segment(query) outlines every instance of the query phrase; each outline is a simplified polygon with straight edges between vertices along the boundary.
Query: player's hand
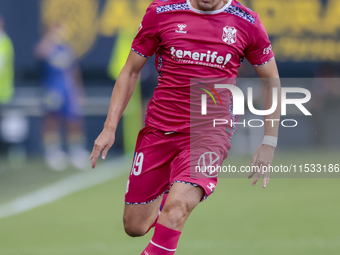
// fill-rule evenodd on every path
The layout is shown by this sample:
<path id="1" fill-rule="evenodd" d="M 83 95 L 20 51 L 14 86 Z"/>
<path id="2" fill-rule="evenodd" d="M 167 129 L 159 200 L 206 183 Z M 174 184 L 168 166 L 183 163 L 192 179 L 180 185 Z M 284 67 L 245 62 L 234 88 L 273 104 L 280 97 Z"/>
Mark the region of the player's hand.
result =
<path id="1" fill-rule="evenodd" d="M 270 169 L 269 167 L 271 166 L 274 156 L 275 147 L 261 144 L 255 152 L 251 162 L 251 167 L 255 166 L 255 169 L 249 174 L 248 179 L 252 178 L 255 174 L 252 184 L 254 186 L 263 174 L 263 185 L 262 183 L 263 188 L 265 188 L 269 181 Z M 264 166 L 268 167 L 265 169 L 261 168 Z"/>
<path id="2" fill-rule="evenodd" d="M 102 158 L 104 161 L 106 157 L 109 150 L 112 146 L 114 144 L 115 138 L 115 131 L 112 131 L 108 129 L 104 128 L 100 135 L 98 137 L 95 141 L 92 153 L 91 154 L 90 158 L 92 161 L 92 168 L 94 169 L 95 167 L 100 154 L 102 154 Z"/>

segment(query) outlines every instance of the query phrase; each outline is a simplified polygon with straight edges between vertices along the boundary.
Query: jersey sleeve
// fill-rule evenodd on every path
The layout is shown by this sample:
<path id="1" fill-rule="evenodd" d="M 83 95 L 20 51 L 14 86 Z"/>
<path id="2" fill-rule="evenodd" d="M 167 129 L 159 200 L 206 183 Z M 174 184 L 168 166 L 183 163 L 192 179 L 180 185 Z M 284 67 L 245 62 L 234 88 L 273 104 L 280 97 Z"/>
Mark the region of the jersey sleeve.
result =
<path id="1" fill-rule="evenodd" d="M 247 50 L 245 52 L 245 56 L 250 63 L 255 66 L 259 66 L 264 64 L 268 62 L 274 58 L 274 54 L 272 50 L 271 42 L 270 41 L 267 33 L 264 26 L 261 21 L 259 17 L 258 17 L 255 22 L 254 26 L 249 38 Z"/>
<path id="2" fill-rule="evenodd" d="M 157 7 L 155 1 L 148 8 L 141 24 L 140 25 L 139 30 L 132 44 L 132 50 L 144 57 L 150 57 L 154 54 L 157 49 L 160 42 L 159 30 L 159 26 L 157 16 Z"/>

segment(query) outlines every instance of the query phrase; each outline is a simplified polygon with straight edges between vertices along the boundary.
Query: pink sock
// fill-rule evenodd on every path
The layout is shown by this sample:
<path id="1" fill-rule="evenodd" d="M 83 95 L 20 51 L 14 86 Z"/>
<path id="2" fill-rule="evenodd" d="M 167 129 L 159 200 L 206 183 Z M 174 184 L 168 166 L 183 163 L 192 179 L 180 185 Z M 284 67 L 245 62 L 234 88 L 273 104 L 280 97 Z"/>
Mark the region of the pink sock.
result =
<path id="1" fill-rule="evenodd" d="M 146 248 L 141 254 L 142 255 L 171 255 L 175 254 L 180 235 L 181 235 L 181 231 L 174 230 L 162 225 L 158 223 L 156 223 L 155 230 L 154 234 L 149 244 Z"/>
<path id="2" fill-rule="evenodd" d="M 159 211 L 159 213 L 155 221 L 150 227 L 145 234 L 146 234 L 154 227 L 155 227 L 159 217 L 160 212 L 163 210 L 166 199 L 167 199 L 168 193 L 165 193 L 163 197 Z"/>

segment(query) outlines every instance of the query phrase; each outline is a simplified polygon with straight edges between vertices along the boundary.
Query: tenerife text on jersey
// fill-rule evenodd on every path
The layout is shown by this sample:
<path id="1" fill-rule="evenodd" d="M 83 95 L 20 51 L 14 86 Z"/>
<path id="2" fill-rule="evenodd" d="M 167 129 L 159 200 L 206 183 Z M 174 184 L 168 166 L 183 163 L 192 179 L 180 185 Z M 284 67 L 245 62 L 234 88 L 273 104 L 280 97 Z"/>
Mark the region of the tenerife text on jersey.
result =
<path id="1" fill-rule="evenodd" d="M 171 55 L 179 59 L 188 59 L 185 57 L 188 57 L 193 60 L 195 61 L 199 61 L 204 62 L 211 64 L 216 64 L 220 65 L 224 67 L 230 60 L 232 56 L 231 54 L 227 54 L 226 57 L 220 56 L 218 56 L 219 53 L 215 51 L 214 52 L 208 51 L 205 53 L 193 52 L 185 50 L 176 50 L 173 46 L 171 49 Z"/>

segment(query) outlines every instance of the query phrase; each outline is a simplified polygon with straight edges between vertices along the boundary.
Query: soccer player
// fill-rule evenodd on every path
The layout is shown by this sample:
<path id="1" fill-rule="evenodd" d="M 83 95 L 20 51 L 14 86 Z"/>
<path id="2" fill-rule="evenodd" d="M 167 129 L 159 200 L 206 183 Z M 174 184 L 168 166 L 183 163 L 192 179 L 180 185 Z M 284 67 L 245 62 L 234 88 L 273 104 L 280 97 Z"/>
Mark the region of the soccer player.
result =
<path id="1" fill-rule="evenodd" d="M 11 100 L 14 92 L 14 50 L 12 42 L 8 35 L 5 32 L 5 22 L 0 14 L 0 105 L 7 103 Z"/>
<path id="2" fill-rule="evenodd" d="M 142 255 L 169 255 L 175 253 L 180 235 L 186 220 L 198 203 L 208 197 L 213 191 L 217 183 L 217 177 L 209 178 L 196 178 L 190 175 L 191 158 L 190 109 L 190 84 L 193 78 L 209 78 L 213 79 L 236 78 L 238 69 L 244 57 L 253 65 L 259 77 L 263 79 L 264 86 L 263 93 L 264 109 L 269 109 L 273 103 L 272 94 L 273 87 L 280 91 L 278 71 L 268 36 L 257 14 L 234 0 L 156 0 L 148 8 L 132 46 L 132 50 L 114 88 L 109 111 L 103 130 L 95 142 L 91 157 L 93 169 L 100 155 L 105 159 L 110 148 L 114 144 L 117 125 L 133 91 L 140 71 L 149 57 L 156 53 L 156 67 L 159 73 L 159 83 L 149 104 L 145 120 L 146 125 L 138 135 L 132 169 L 128 180 L 125 199 L 124 224 L 126 233 L 132 237 L 143 236 L 151 227 L 155 226 L 154 235 Z M 251 163 L 258 166 L 271 164 L 278 137 L 278 122 L 266 121 L 264 143 L 257 148 Z M 231 130 L 217 129 L 215 133 L 194 134 L 194 143 L 200 140 L 206 140 L 211 143 L 204 145 L 217 157 L 222 159 L 226 158 L 230 146 L 229 142 Z M 280 119 L 280 106 L 264 119 Z M 256 185 L 263 172 L 250 173 L 249 178 L 255 175 L 252 185 Z M 264 173 L 262 186 L 265 188 L 269 180 L 269 171 Z M 227 97 L 221 97 L 221 102 L 231 102 L 230 92 Z M 192 146 L 193 150 L 200 149 L 200 146 Z M 162 195 L 169 189 L 168 196 Z M 231 118 L 232 112 L 227 114 Z"/>
<path id="3" fill-rule="evenodd" d="M 66 169 L 68 162 L 68 156 L 62 149 L 61 145 L 62 141 L 59 130 L 61 124 L 65 121 L 67 125 L 67 138 L 70 160 L 73 166 L 81 170 L 86 168 L 85 159 L 90 153 L 85 149 L 84 140 L 84 136 L 81 100 L 85 95 L 82 81 L 80 68 L 77 63 L 75 54 L 66 41 L 66 28 L 62 25 L 57 23 L 52 25 L 35 49 L 36 56 L 43 61 L 44 67 L 44 71 L 43 84 L 46 92 L 45 103 L 46 113 L 44 117 L 44 129 L 43 134 L 45 153 L 45 159 L 48 166 L 53 170 L 60 171 Z"/>

